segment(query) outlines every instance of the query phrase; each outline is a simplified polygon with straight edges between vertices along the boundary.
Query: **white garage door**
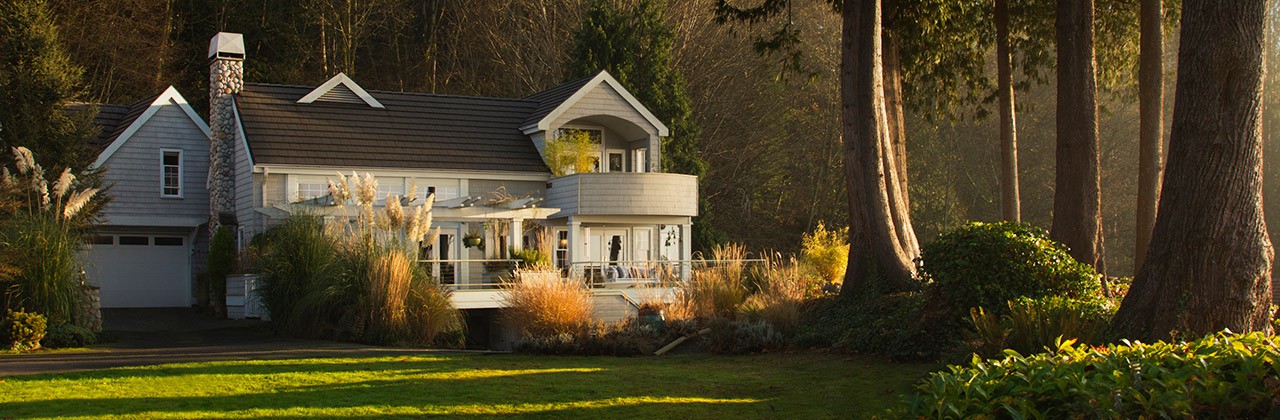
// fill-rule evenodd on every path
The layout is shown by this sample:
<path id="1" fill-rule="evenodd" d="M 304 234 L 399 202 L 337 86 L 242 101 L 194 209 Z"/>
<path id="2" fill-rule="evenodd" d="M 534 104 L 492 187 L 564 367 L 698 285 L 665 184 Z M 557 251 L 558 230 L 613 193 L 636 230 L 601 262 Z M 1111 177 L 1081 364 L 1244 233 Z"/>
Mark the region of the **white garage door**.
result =
<path id="1" fill-rule="evenodd" d="M 190 241 L 187 237 L 174 235 L 138 234 L 112 234 L 95 237 L 86 254 L 85 270 L 89 281 L 101 287 L 101 307 L 108 308 L 161 307 L 186 307 L 191 305 Z"/>

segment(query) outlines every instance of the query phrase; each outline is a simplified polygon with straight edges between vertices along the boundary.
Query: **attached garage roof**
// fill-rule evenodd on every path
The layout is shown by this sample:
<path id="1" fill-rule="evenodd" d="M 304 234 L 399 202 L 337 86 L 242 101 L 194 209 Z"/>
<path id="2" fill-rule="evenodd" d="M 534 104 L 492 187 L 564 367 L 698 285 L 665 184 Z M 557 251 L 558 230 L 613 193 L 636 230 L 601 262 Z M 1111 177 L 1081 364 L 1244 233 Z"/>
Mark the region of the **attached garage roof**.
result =
<path id="1" fill-rule="evenodd" d="M 320 100 L 298 103 L 317 89 L 312 87 L 246 83 L 235 99 L 254 164 L 275 164 L 321 166 L 533 172 L 549 172 L 531 140 L 521 132 L 520 126 L 540 103 L 530 100 L 472 97 L 375 91 L 368 92 L 383 108 L 356 101 Z"/>

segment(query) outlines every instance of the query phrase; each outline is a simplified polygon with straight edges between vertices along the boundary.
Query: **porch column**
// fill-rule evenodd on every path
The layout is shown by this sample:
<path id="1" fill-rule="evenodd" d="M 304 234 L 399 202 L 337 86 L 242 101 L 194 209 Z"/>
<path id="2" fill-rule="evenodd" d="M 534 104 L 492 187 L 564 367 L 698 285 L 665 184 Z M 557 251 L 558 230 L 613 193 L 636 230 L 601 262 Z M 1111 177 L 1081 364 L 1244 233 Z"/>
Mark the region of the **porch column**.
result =
<path id="1" fill-rule="evenodd" d="M 582 248 L 581 243 L 583 239 L 581 233 L 581 223 L 570 216 L 567 222 L 567 260 L 570 276 L 575 276 L 580 275 L 580 267 L 573 265 L 582 259 Z"/>
<path id="2" fill-rule="evenodd" d="M 523 236 L 522 219 L 512 219 L 510 224 L 509 239 L 509 247 L 516 249 L 523 249 Z"/>
<path id="3" fill-rule="evenodd" d="M 680 258 L 685 261 L 681 265 L 681 278 L 686 280 L 690 278 L 691 273 L 690 272 L 692 256 L 691 245 L 691 221 L 681 225 L 681 249 Z"/>

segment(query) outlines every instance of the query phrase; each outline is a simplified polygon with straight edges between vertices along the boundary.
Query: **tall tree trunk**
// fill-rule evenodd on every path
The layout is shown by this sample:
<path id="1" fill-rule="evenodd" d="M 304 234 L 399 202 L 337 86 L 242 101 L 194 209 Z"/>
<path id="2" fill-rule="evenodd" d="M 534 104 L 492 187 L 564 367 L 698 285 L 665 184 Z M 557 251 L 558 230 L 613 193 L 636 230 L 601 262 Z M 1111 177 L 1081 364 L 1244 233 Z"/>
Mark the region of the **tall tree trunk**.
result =
<path id="1" fill-rule="evenodd" d="M 1056 130 L 1057 134 L 1055 191 L 1051 237 L 1069 247 L 1071 255 L 1079 261 L 1103 271 L 1103 229 L 1100 200 L 1100 145 L 1098 136 L 1092 0 L 1058 0 L 1056 28 L 1057 36 L 1057 93 Z"/>
<path id="2" fill-rule="evenodd" d="M 881 0 L 857 0 L 845 2 L 842 8 L 841 104 L 841 125 L 844 148 L 850 223 L 850 246 L 849 265 L 842 293 L 850 294 L 865 290 L 873 276 L 882 276 L 891 289 L 906 289 L 912 281 L 912 256 L 904 250 L 894 218 L 895 212 L 902 212 L 900 200 L 890 200 L 890 188 L 898 188 L 891 150 L 890 131 L 884 94 L 881 42 Z M 901 220 L 910 229 L 909 217 Z"/>
<path id="3" fill-rule="evenodd" d="M 1237 332 L 1266 330 L 1269 324 L 1270 280 L 1273 251 L 1263 217 L 1262 194 L 1262 140 L 1261 133 L 1264 0 L 1188 0 L 1183 4 L 1175 104 L 1167 170 L 1148 257 L 1116 316 L 1114 332 L 1124 337 L 1144 340 L 1165 339 L 1175 330 L 1189 338 L 1227 328 Z"/>
<path id="4" fill-rule="evenodd" d="M 1140 15 L 1140 64 L 1139 75 L 1140 119 L 1138 198 L 1136 213 L 1136 244 L 1134 256 L 1134 273 L 1138 271 L 1144 262 L 1155 222 L 1157 201 L 1160 193 L 1160 181 L 1163 131 L 1163 61 L 1162 0 L 1141 0 Z"/>
<path id="5" fill-rule="evenodd" d="M 895 203 L 892 211 L 893 222 L 904 251 L 911 256 L 919 255 L 919 245 L 909 218 L 910 204 L 909 200 L 904 111 L 901 77 L 902 72 L 898 41 L 894 35 L 883 31 L 890 24 L 885 24 L 882 28 L 882 47 L 883 54 L 882 71 L 889 144 L 885 149 L 885 167 L 894 169 L 885 173 L 888 177 L 887 189 L 890 201 Z"/>
<path id="6" fill-rule="evenodd" d="M 1020 221 L 1020 194 L 1017 155 L 1015 96 L 1012 84 L 1012 61 L 1008 27 L 1009 21 L 1008 0 L 994 0 L 997 60 L 998 86 L 1000 121 L 1000 145 L 1002 162 L 1000 183 L 1001 189 L 1001 206 L 1003 220 Z"/>

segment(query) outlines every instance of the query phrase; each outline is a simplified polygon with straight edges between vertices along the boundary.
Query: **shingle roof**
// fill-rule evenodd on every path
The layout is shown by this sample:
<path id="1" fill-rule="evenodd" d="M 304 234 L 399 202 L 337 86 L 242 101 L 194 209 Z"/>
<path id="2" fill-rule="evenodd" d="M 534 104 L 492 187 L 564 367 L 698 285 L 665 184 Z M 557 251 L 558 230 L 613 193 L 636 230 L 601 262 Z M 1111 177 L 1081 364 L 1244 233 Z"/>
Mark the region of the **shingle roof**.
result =
<path id="1" fill-rule="evenodd" d="M 526 100 L 538 101 L 538 105 L 528 117 L 524 121 L 521 125 L 526 126 L 537 123 L 558 107 L 566 100 L 578 91 L 591 80 L 598 76 L 600 72 L 575 80 L 561 84 L 540 92 L 522 98 Z"/>
<path id="2" fill-rule="evenodd" d="M 73 104 L 67 108 L 73 112 L 83 112 L 93 106 L 97 106 L 97 112 L 94 116 L 93 122 L 100 130 L 99 134 L 89 142 L 99 153 L 107 147 L 126 130 L 139 117 L 146 111 L 159 95 L 158 94 L 127 105 L 111 104 Z"/>
<path id="3" fill-rule="evenodd" d="M 254 163 L 350 167 L 549 172 L 531 140 L 518 129 L 539 103 L 533 100 L 488 98 L 375 91 L 368 92 L 386 107 L 373 108 L 366 105 L 324 101 L 302 104 L 295 103 L 315 88 L 309 87 L 245 83 L 236 101 Z"/>

